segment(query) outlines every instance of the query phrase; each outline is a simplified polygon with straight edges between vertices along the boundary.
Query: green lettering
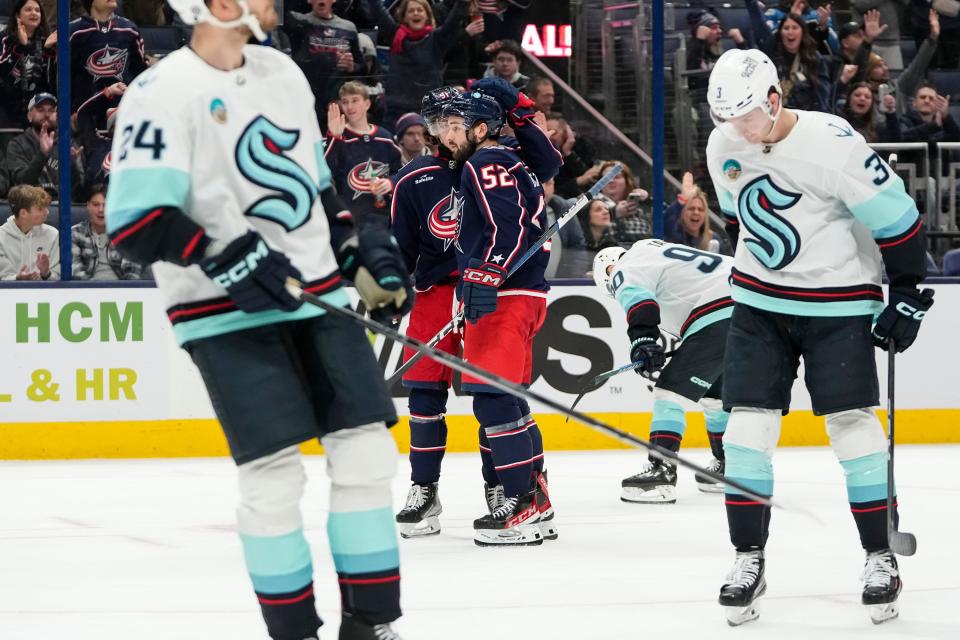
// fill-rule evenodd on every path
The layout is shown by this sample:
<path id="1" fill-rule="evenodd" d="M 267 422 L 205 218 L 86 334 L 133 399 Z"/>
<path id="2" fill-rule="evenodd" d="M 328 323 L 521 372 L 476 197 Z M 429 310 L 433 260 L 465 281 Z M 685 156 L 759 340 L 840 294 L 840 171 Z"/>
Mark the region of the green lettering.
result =
<path id="1" fill-rule="evenodd" d="M 36 341 L 39 343 L 48 343 L 50 340 L 50 307 L 49 303 L 41 303 L 37 304 L 37 315 L 33 318 L 29 313 L 29 303 L 16 303 L 16 343 L 26 343 L 30 341 L 29 330 L 34 327 L 37 331 L 37 336 Z"/>
<path id="2" fill-rule="evenodd" d="M 60 311 L 58 319 L 59 329 L 61 335 L 66 341 L 76 343 L 86 341 L 92 334 L 93 330 L 89 327 L 82 327 L 78 330 L 74 332 L 72 321 L 72 316 L 77 313 L 82 319 L 87 319 L 93 316 L 92 312 L 88 306 L 80 302 L 72 302 L 64 305 Z"/>
<path id="3" fill-rule="evenodd" d="M 100 305 L 100 342 L 110 342 L 111 330 L 116 342 L 126 341 L 128 333 L 132 334 L 131 341 L 138 342 L 143 341 L 143 302 L 137 302 L 125 303 L 122 315 L 117 303 L 103 301 Z"/>

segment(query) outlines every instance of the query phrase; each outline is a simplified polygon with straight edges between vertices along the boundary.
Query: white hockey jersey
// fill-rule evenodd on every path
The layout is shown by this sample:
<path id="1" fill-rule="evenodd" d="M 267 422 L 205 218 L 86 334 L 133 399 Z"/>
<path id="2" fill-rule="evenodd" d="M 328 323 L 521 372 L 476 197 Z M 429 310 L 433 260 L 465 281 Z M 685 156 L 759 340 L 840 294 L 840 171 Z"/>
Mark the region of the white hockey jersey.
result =
<path id="1" fill-rule="evenodd" d="M 243 66 L 227 72 L 210 66 L 185 46 L 139 76 L 129 87 L 120 104 L 112 150 L 113 167 L 106 209 L 108 231 L 134 228 L 160 207 L 178 207 L 212 239 L 207 255 L 218 253 L 226 244 L 252 228 L 260 233 L 269 246 L 284 253 L 302 274 L 306 289 L 347 305 L 346 293 L 340 288 L 339 269 L 330 244 L 330 230 L 318 194 L 332 183 L 323 154 L 323 140 L 316 120 L 311 89 L 299 68 L 286 56 L 267 46 L 246 46 Z M 225 290 L 212 282 L 197 265 L 186 267 L 159 261 L 153 269 L 179 343 L 257 326 L 320 315 L 321 309 L 305 304 L 295 312 L 271 311 L 245 313 L 230 302 Z"/>
<path id="2" fill-rule="evenodd" d="M 689 336 L 709 325 L 731 316 L 733 305 L 728 281 L 733 264 L 733 258 L 655 239 L 646 239 L 637 242 L 624 254 L 611 274 L 611 287 L 617 300 L 628 315 L 642 304 L 658 304 L 661 322 L 660 329 L 682 338 Z"/>
<path id="3" fill-rule="evenodd" d="M 712 131 L 707 148 L 708 168 L 727 222 L 740 225 L 732 281 L 734 301 L 769 311 L 802 316 L 852 316 L 878 314 L 884 303 L 881 282 L 881 260 L 877 242 L 897 242 L 918 232 L 921 223 L 916 205 L 904 189 L 902 180 L 846 121 L 836 116 L 817 112 L 795 111 L 799 120 L 787 137 L 764 152 L 762 146 L 733 141 L 718 130 Z"/>

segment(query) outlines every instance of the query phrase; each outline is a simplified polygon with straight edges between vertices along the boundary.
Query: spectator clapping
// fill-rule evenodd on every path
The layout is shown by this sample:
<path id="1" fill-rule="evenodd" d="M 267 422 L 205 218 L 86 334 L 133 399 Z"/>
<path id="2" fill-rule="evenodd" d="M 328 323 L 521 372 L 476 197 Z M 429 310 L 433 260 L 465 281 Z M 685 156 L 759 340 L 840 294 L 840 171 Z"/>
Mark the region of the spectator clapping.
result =
<path id="1" fill-rule="evenodd" d="M 59 161 L 56 147 L 57 115 L 57 100 L 51 93 L 41 93 L 32 97 L 28 105 L 27 117 L 30 124 L 23 133 L 11 140 L 7 148 L 6 167 L 11 184 L 40 186 L 53 197 L 57 197 L 59 188 Z M 74 145 L 71 154 L 74 184 L 82 184 L 83 172 L 79 157 L 82 149 Z"/>
<path id="2" fill-rule="evenodd" d="M 60 276 L 59 257 L 59 231 L 45 222 L 49 214 L 50 195 L 40 187 L 28 185 L 18 185 L 9 190 L 8 198 L 12 214 L 0 228 L 0 280 L 58 280 Z"/>
<path id="3" fill-rule="evenodd" d="M 50 31 L 43 8 L 36 0 L 18 0 L 13 5 L 10 17 L 0 41 L 0 112 L 0 128 L 23 127 L 27 124 L 26 115 L 28 102 L 32 96 L 38 93 L 51 91 L 55 80 L 53 71 L 56 53 L 56 33 Z"/>

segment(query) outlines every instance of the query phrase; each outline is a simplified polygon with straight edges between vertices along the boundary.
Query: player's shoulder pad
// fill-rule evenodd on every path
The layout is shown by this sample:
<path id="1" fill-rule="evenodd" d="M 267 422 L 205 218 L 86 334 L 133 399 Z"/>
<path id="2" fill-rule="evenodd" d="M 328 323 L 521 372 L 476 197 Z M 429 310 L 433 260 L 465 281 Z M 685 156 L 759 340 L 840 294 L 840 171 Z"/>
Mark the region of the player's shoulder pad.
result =
<path id="1" fill-rule="evenodd" d="M 509 169 L 521 161 L 516 152 L 509 148 L 501 145 L 484 147 L 476 151 L 467 161 L 474 169 L 493 164 L 501 165 Z"/>
<path id="2" fill-rule="evenodd" d="M 851 153 L 866 146 L 866 142 L 862 135 L 849 123 L 843 118 L 837 115 L 819 112 L 803 112 L 800 116 L 809 120 L 809 126 L 804 127 L 802 133 L 805 143 L 810 148 L 821 149 L 830 149 L 830 152 L 821 154 L 820 162 L 827 167 L 843 167 Z"/>
<path id="3" fill-rule="evenodd" d="M 398 180 L 416 171 L 434 168 L 439 169 L 446 169 L 446 163 L 433 155 L 416 156 L 398 171 L 396 175 Z"/>
<path id="4" fill-rule="evenodd" d="M 287 55 L 272 47 L 260 45 L 246 45 L 243 49 L 245 62 L 251 66 L 253 74 L 258 77 L 269 77 L 274 78 L 279 74 L 291 84 L 291 88 L 298 85 L 300 90 L 308 92 L 312 99 L 313 94 L 308 81 L 299 66 Z M 296 97 L 290 99 L 297 101 Z"/>

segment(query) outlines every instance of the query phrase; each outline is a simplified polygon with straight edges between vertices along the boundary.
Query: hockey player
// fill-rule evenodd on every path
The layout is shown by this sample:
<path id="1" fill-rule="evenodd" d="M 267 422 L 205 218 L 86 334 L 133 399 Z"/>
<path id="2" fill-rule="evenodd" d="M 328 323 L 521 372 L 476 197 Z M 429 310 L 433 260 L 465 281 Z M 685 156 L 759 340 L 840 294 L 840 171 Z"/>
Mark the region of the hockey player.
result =
<path id="1" fill-rule="evenodd" d="M 874 345 L 904 350 L 914 342 L 922 319 L 931 306 L 933 291 L 916 289 L 925 274 L 923 223 L 900 178 L 846 121 L 833 115 L 785 109 L 775 66 L 761 51 L 731 50 L 719 59 L 709 79 L 708 101 L 718 128 L 710 136 L 707 151 L 708 167 L 733 239 L 740 237 L 731 278 L 734 303 L 724 372 L 723 405 L 732 412 L 724 439 L 727 476 L 751 487 L 759 495 L 773 494 L 771 455 L 778 439 L 782 412 L 789 410 L 791 388 L 801 356 L 805 364 L 805 380 L 815 415 L 824 415 L 831 443 L 845 473 L 849 501 L 866 555 L 862 599 L 875 623 L 895 617 L 901 581 L 895 556 L 888 547 L 886 522 L 887 464 L 884 432 L 872 409 L 879 401 Z M 764 556 L 771 509 L 730 491 L 725 498 L 731 538 L 737 552 L 736 561 L 718 597 L 733 625 L 758 617 L 752 601 L 765 591 Z M 886 308 L 881 287 L 881 255 L 891 284 Z"/>
<path id="2" fill-rule="evenodd" d="M 386 228 L 389 224 L 389 207 L 390 181 L 378 178 L 387 178 L 401 169 L 401 155 L 390 131 L 368 123 L 367 115 L 371 105 L 367 86 L 357 81 L 351 81 L 343 84 L 339 91 L 340 99 L 339 104 L 330 103 L 328 117 L 328 136 L 326 144 L 325 158 L 333 174 L 337 191 L 349 204 L 359 227 L 372 222 Z M 373 188 L 376 184 L 383 188 Z"/>
<path id="3" fill-rule="evenodd" d="M 293 298 L 284 286 L 290 277 L 302 282 L 304 289 L 337 304 L 349 305 L 340 277 L 352 278 L 374 318 L 385 322 L 407 311 L 414 295 L 395 242 L 386 230 L 372 226 L 355 235 L 332 185 L 315 116 L 311 88 L 295 63 L 270 47 L 245 46 L 252 34 L 262 41 L 277 22 L 273 0 L 173 0 L 172 5 L 184 21 L 196 24 L 190 45 L 171 54 L 131 84 L 119 107 L 107 217 L 110 239 L 125 257 L 152 263 L 177 341 L 187 350 L 202 375 L 239 472 L 238 528 L 249 574 L 270 636 L 276 640 L 316 639 L 320 622 L 314 604 L 311 553 L 303 532 L 299 503 L 306 480 L 297 444 L 318 436 L 326 451 L 331 487 L 327 530 L 342 598 L 341 640 L 397 640 L 390 623 L 400 616 L 398 552 L 390 489 L 397 453 L 387 428 L 397 417 L 366 335 L 358 326 Z"/>
<path id="4" fill-rule="evenodd" d="M 594 259 L 593 274 L 598 287 L 620 303 L 627 315 L 628 335 L 631 345 L 631 361 L 644 363 L 635 371 L 651 374 L 664 367 L 665 353 L 659 342 L 660 328 L 682 339 L 681 345 L 660 374 L 654 389 L 654 406 L 650 434 L 650 442 L 675 452 L 679 451 L 686 425 L 682 403 L 685 399 L 703 406 L 713 459 L 707 468 L 716 473 L 724 473 L 723 435 L 729 414 L 723 411 L 720 397 L 725 343 L 733 306 L 728 281 L 733 262 L 732 258 L 654 239 L 637 241 L 628 251 L 620 247 L 609 247 L 598 252 Z M 640 473 L 623 480 L 621 499 L 627 502 L 650 503 L 674 503 L 676 499 L 677 466 L 650 455 L 648 463 Z M 696 479 L 699 490 L 710 493 L 723 492 L 722 487 L 707 477 L 697 474 Z"/>
<path id="5" fill-rule="evenodd" d="M 394 178 L 391 223 L 409 270 L 414 274 L 417 296 L 407 332 L 412 337 L 426 342 L 451 321 L 455 312 L 455 290 L 459 274 L 453 247 L 461 202 L 456 192 L 460 185 L 461 165 L 439 138 L 442 108 L 459 93 L 451 87 L 442 87 L 425 96 L 421 115 L 427 123 L 430 144 L 438 149 L 436 155 L 413 158 Z M 438 491 L 441 463 L 445 450 L 447 429 L 444 417 L 452 373 L 449 368 L 427 359 L 421 359 L 402 375 L 403 385 L 410 389 L 409 401 L 411 436 L 410 458 L 412 483 L 405 506 L 397 515 L 403 538 L 437 534 L 440 530 L 438 517 L 442 511 Z M 541 180 L 549 180 L 555 174 L 557 153 L 546 134 L 535 122 L 531 102 L 505 81 L 481 80 L 476 86 L 493 94 L 509 116 L 524 158 L 535 172 L 542 171 Z M 501 505 L 503 493 L 495 472 L 484 432 L 481 427 L 481 454 L 486 485 L 485 494 L 491 511 Z M 556 530 L 551 531 L 552 512 L 546 492 L 539 493 L 544 534 L 556 538 Z M 436 347 L 457 355 L 462 347 L 459 333 L 450 333 Z M 529 428 L 534 444 L 534 457 L 542 455 L 542 439 L 535 422 Z M 415 354 L 411 349 L 405 349 L 404 362 Z M 530 413 L 524 402 L 524 416 Z"/>
<path id="6" fill-rule="evenodd" d="M 504 111 L 496 99 L 477 90 L 457 97 L 443 110 L 446 121 L 443 142 L 464 165 L 460 193 L 462 201 L 455 242 L 461 279 L 458 292 L 467 323 L 464 330 L 464 359 L 519 384 L 531 383 L 532 342 L 545 317 L 547 285 L 544 275 L 549 251 L 539 250 L 508 279 L 507 273 L 546 227 L 541 183 L 514 151 L 498 143 L 497 138 L 504 122 Z M 538 432 L 529 428 L 536 423 L 525 404 L 468 376 L 463 377 L 463 388 L 474 395 L 474 413 L 481 427 L 481 449 L 488 448 L 497 482 L 504 487 L 504 504 L 474 522 L 475 542 L 479 545 L 533 545 L 543 543 L 535 483 L 544 488 L 542 446 Z M 488 469 L 484 471 L 488 486 L 494 479 Z M 555 155 L 553 174 L 562 161 Z"/>

